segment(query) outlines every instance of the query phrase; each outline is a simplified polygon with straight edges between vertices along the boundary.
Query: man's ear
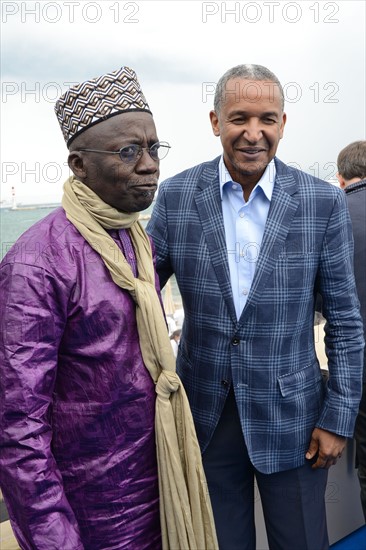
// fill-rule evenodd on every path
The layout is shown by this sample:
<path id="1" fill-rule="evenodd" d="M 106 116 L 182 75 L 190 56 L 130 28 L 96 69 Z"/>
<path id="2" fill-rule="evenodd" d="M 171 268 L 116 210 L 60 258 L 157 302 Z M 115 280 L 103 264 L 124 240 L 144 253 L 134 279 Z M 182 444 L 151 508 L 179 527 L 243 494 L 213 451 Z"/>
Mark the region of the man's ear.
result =
<path id="1" fill-rule="evenodd" d="M 336 175 L 337 178 L 340 186 L 343 189 L 345 189 L 346 185 L 344 178 L 338 173 L 340 172 L 337 172 Z"/>
<path id="2" fill-rule="evenodd" d="M 87 173 L 85 164 L 83 159 L 83 155 L 78 151 L 74 151 L 69 153 L 68 159 L 68 163 L 69 167 L 74 174 L 74 175 L 80 179 L 86 177 L 86 173 Z"/>
<path id="3" fill-rule="evenodd" d="M 280 137 L 282 140 L 285 125 L 287 120 L 287 116 L 286 113 L 283 113 L 282 116 L 282 118 L 280 126 Z"/>
<path id="4" fill-rule="evenodd" d="M 216 137 L 220 136 L 220 129 L 219 122 L 219 118 L 215 111 L 211 110 L 209 114 L 213 132 Z"/>

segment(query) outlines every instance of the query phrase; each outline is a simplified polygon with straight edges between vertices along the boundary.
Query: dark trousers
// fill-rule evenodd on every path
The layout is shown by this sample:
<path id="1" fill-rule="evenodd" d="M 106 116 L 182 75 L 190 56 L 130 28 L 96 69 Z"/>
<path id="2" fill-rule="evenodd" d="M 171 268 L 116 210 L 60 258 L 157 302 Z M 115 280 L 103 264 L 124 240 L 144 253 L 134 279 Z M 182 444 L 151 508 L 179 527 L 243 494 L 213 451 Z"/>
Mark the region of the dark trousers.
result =
<path id="1" fill-rule="evenodd" d="M 250 462 L 243 436 L 233 391 L 231 389 L 221 417 L 210 444 L 203 455 L 203 461 L 214 515 L 220 550 L 255 550 L 256 544 L 254 517 L 254 480 L 255 478 L 261 498 L 269 546 L 270 550 L 325 550 L 329 548 L 327 530 L 324 498 L 327 480 L 327 470 L 320 469 L 312 470 L 310 463 L 292 470 L 271 474 L 263 474 L 257 471 Z"/>
<path id="2" fill-rule="evenodd" d="M 364 516 L 366 522 L 366 383 L 364 383 L 362 397 L 356 422 L 355 432 L 357 464 L 358 468 L 358 474 L 361 490 L 361 502 Z"/>

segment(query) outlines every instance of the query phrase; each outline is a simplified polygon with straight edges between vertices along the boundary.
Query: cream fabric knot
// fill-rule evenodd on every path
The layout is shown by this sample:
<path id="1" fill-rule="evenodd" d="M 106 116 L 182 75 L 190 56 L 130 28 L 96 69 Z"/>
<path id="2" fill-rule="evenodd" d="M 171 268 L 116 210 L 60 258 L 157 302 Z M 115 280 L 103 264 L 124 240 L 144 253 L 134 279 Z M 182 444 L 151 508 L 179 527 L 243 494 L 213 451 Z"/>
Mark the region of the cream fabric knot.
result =
<path id="1" fill-rule="evenodd" d="M 160 375 L 157 382 L 156 389 L 156 393 L 163 399 L 170 399 L 170 394 L 177 392 L 180 387 L 181 382 L 177 374 L 174 372 L 163 371 Z"/>

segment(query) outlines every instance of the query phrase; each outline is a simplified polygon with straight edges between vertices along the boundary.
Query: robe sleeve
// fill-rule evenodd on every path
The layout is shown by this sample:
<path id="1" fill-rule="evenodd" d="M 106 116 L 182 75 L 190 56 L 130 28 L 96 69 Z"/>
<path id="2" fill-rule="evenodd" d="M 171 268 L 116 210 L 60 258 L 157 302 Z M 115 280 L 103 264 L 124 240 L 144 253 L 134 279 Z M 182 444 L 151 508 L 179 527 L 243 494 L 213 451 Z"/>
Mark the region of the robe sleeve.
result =
<path id="1" fill-rule="evenodd" d="M 52 430 L 51 419 L 53 391 L 57 374 L 58 349 L 67 315 L 67 290 L 59 279 L 40 266 L 5 262 L 0 267 L 0 322 L 1 326 L 0 355 L 0 484 L 15 535 L 23 550 L 82 550 L 83 548 L 76 519 L 65 495 L 61 475 L 52 452 Z"/>

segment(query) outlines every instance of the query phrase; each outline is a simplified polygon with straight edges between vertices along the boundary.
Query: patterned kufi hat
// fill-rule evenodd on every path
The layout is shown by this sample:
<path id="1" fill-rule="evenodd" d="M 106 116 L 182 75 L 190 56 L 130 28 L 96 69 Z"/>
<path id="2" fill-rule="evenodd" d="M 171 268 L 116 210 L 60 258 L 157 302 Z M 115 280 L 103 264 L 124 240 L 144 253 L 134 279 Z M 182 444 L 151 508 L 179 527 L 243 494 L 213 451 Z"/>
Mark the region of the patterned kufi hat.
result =
<path id="1" fill-rule="evenodd" d="M 71 87 L 57 100 L 55 111 L 68 147 L 73 139 L 91 126 L 118 114 L 133 111 L 145 111 L 151 114 L 149 107 L 140 87 L 136 74 L 133 70 L 127 67 L 122 68 Z"/>

